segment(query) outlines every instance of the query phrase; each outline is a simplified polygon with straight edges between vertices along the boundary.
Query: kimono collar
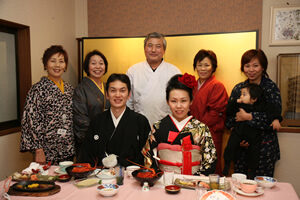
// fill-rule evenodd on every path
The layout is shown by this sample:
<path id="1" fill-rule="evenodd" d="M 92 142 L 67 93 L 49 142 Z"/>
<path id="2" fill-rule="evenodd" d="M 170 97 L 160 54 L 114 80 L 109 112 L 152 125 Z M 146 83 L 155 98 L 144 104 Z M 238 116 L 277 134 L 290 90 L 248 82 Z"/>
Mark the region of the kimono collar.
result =
<path id="1" fill-rule="evenodd" d="M 205 84 L 213 79 L 214 79 L 215 75 L 213 74 L 201 84 L 200 81 L 200 79 L 198 79 L 197 84 L 198 82 L 197 90 L 198 90 Z"/>
<path id="2" fill-rule="evenodd" d="M 101 82 L 101 86 L 98 85 L 93 79 L 88 76 L 86 77 L 91 80 L 104 95 L 104 87 L 103 82 Z"/>
<path id="3" fill-rule="evenodd" d="M 119 126 L 118 125 L 118 124 L 122 118 L 123 115 L 126 110 L 126 106 L 125 108 L 118 118 L 115 117 L 111 109 L 110 110 L 111 116 L 115 127 Z"/>
<path id="4" fill-rule="evenodd" d="M 48 76 L 48 79 L 52 81 L 53 83 L 54 81 L 54 83 L 59 89 L 62 93 L 63 95 L 64 93 L 64 84 L 62 79 L 61 78 L 59 82 L 58 82 L 54 80 Z"/>
<path id="5" fill-rule="evenodd" d="M 175 118 L 175 116 L 174 118 L 171 114 L 169 115 L 174 124 L 177 128 L 179 131 L 179 132 L 183 129 L 193 116 L 189 116 L 182 120 L 183 121 L 178 122 Z"/>

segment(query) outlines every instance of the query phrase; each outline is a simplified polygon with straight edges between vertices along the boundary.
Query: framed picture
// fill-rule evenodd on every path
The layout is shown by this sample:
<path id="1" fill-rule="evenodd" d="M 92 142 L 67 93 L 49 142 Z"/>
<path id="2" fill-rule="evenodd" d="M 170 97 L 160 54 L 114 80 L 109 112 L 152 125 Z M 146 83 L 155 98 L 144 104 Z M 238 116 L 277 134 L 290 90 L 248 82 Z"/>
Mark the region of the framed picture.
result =
<path id="1" fill-rule="evenodd" d="M 298 7 L 274 8 L 274 7 L 271 8 L 270 39 L 270 46 L 294 45 L 300 45 L 300 6 Z"/>

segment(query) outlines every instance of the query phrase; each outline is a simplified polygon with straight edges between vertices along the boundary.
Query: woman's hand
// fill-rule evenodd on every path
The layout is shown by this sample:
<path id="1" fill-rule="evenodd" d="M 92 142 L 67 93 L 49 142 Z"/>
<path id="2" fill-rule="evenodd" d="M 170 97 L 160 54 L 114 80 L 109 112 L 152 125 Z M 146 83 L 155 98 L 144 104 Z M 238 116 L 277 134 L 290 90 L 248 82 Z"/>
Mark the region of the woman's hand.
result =
<path id="1" fill-rule="evenodd" d="M 40 164 L 45 164 L 46 162 L 45 154 L 43 150 L 44 149 L 36 149 L 35 154 L 35 162 L 39 163 Z"/>
<path id="2" fill-rule="evenodd" d="M 279 131 L 279 130 L 281 127 L 281 125 L 278 119 L 274 119 L 276 120 L 273 120 L 272 124 L 270 126 L 274 127 L 273 128 L 273 130 L 275 130 Z"/>
<path id="3" fill-rule="evenodd" d="M 240 142 L 240 146 L 246 148 L 250 147 L 249 146 L 249 143 L 244 140 Z"/>
<path id="4" fill-rule="evenodd" d="M 237 122 L 242 121 L 246 121 L 250 120 L 248 121 L 252 120 L 252 115 L 251 113 L 247 113 L 244 109 L 240 108 L 239 110 L 240 111 L 236 113 L 236 115 L 235 119 Z"/>

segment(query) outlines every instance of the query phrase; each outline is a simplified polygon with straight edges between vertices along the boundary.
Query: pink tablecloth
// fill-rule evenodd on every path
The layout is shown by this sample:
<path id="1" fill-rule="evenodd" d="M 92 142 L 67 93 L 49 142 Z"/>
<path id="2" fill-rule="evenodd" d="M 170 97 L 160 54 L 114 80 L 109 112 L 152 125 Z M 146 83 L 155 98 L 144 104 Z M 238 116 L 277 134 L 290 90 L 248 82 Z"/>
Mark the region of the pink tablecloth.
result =
<path id="1" fill-rule="evenodd" d="M 172 195 L 165 193 L 163 186 L 159 183 L 155 184 L 148 192 L 143 192 L 140 185 L 132 178 L 126 177 L 124 181 L 124 185 L 120 187 L 119 192 L 113 197 L 102 197 L 97 191 L 96 186 L 85 188 L 79 188 L 74 185 L 72 181 L 65 183 L 55 182 L 61 186 L 61 191 L 55 195 L 44 197 L 31 197 L 11 196 L 12 200 L 18 199 L 21 200 L 37 199 L 58 200 L 79 200 L 86 199 L 91 200 L 95 199 L 130 200 L 138 200 L 136 199 L 145 200 L 196 200 L 196 194 L 195 190 L 186 189 L 182 189 L 179 194 Z M 263 195 L 256 197 L 248 197 L 237 195 L 237 200 L 280 200 L 284 199 L 293 200 L 297 200 L 299 199 L 293 187 L 290 183 L 286 183 L 278 182 L 276 186 L 271 189 L 266 189 Z M 4 182 L 2 181 L 0 185 Z"/>

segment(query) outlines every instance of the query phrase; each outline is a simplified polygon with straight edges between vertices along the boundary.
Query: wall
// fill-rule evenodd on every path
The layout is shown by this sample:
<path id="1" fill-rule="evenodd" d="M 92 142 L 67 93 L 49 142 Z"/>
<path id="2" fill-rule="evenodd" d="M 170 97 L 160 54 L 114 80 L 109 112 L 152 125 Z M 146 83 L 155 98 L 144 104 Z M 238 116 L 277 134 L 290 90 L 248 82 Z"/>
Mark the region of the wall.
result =
<path id="1" fill-rule="evenodd" d="M 287 133 L 283 132 L 278 134 L 281 152 L 281 159 L 277 162 L 275 172 L 275 176 L 279 181 L 292 183 L 299 196 L 300 196 L 300 162 L 298 153 L 299 151 L 300 137 L 300 133 Z M 262 33 L 262 41 L 261 45 L 266 54 L 268 58 L 269 64 L 268 72 L 270 76 L 273 80 L 276 80 L 277 64 L 277 55 L 283 53 L 300 53 L 300 49 L 299 46 L 269 46 L 270 23 L 271 7 L 287 7 L 291 6 L 296 5 L 300 6 L 300 0 L 264 0 L 263 3 Z M 289 3 L 289 5 L 286 4 Z"/>
<path id="2" fill-rule="evenodd" d="M 76 37 L 86 36 L 87 30 L 87 17 L 86 12 L 87 5 L 85 0 L 66 0 L 62 1 L 58 0 L 53 0 L 49 1 L 43 0 L 27 0 L 26 2 L 22 0 L 0 0 L 0 18 L 6 20 L 30 26 L 31 54 L 31 59 L 32 83 L 39 81 L 41 76 L 46 74 L 43 69 L 42 61 L 41 60 L 44 50 L 53 44 L 61 44 L 67 50 L 69 57 L 69 63 L 67 72 L 63 76 L 64 80 L 68 81 L 75 87 L 77 83 L 77 48 Z M 2 179 L 6 176 L 25 167 L 31 162 L 32 158 L 31 153 L 19 153 L 20 132 L 0 137 L 0 179 Z M 78 18 L 74 17 L 78 14 Z M 75 23 L 75 18 L 77 23 Z"/>
<path id="3" fill-rule="evenodd" d="M 88 0 L 88 23 L 89 37 L 106 36 L 140 36 L 155 31 L 163 33 L 167 35 L 172 34 L 200 33 L 219 32 L 232 32 L 246 30 L 256 30 L 261 28 L 262 6 L 262 0 L 253 0 L 249 1 L 239 0 L 217 0 L 213 1 L 209 0 L 190 0 L 186 1 L 180 0 L 162 0 L 158 1 L 132 0 L 117 0 L 113 1 L 107 0 Z"/>

